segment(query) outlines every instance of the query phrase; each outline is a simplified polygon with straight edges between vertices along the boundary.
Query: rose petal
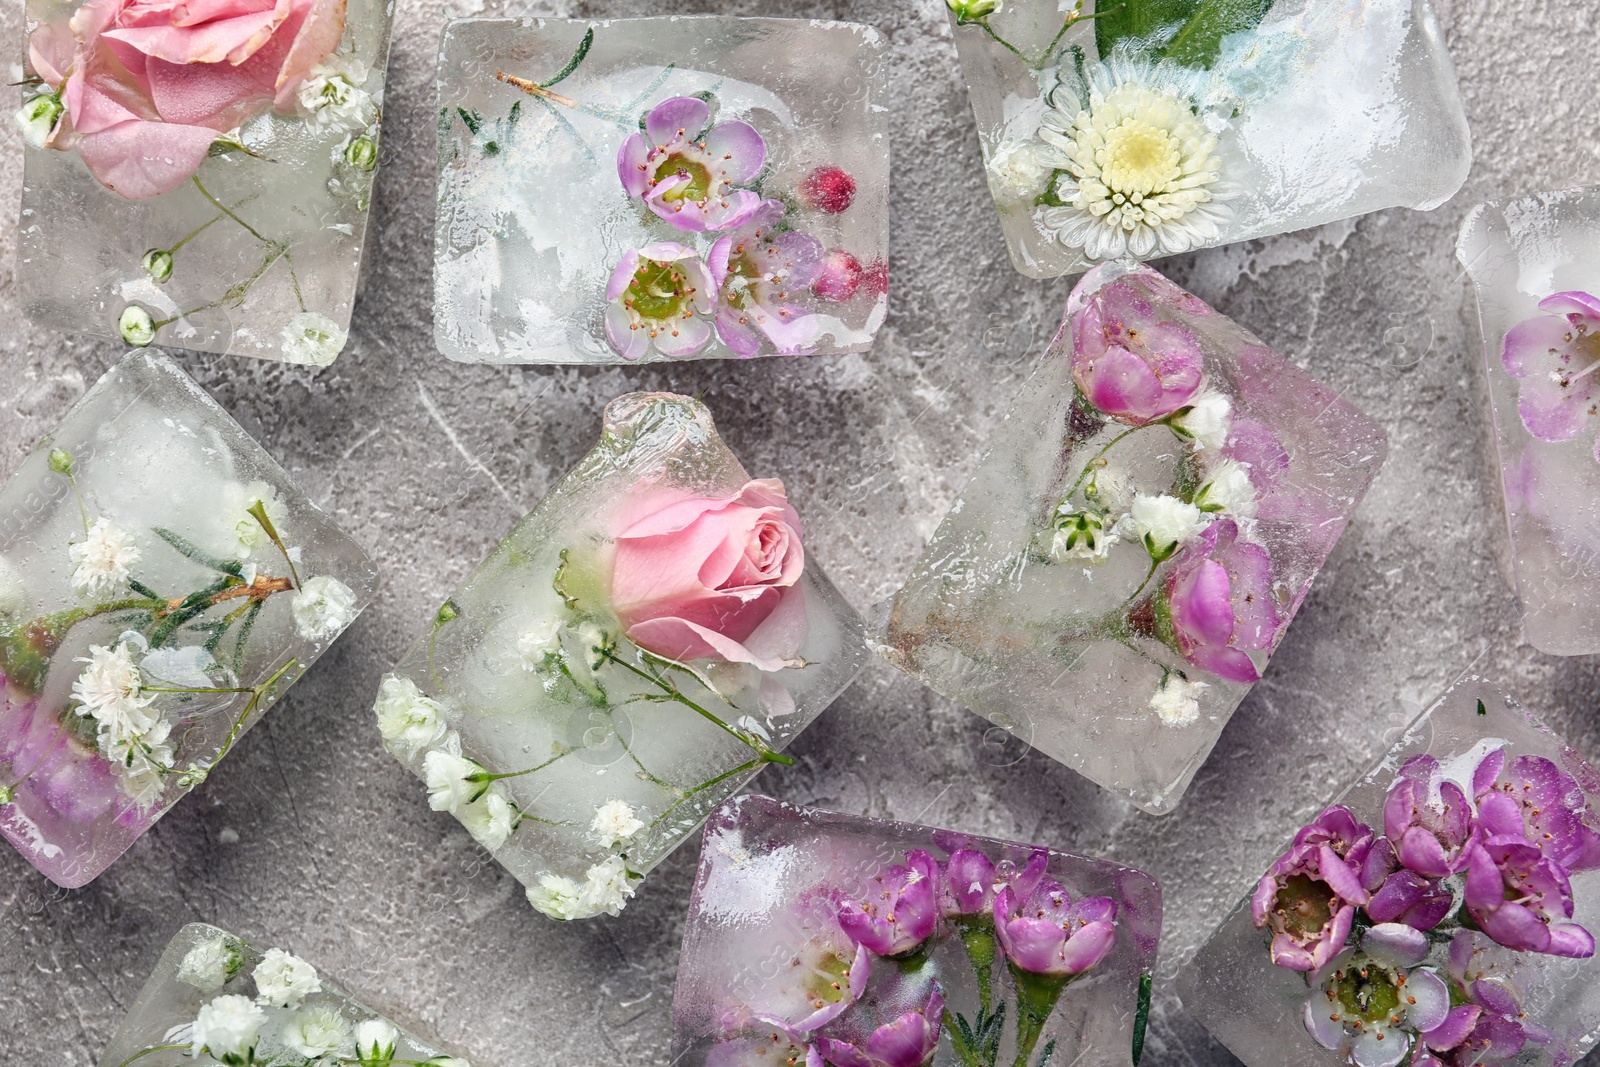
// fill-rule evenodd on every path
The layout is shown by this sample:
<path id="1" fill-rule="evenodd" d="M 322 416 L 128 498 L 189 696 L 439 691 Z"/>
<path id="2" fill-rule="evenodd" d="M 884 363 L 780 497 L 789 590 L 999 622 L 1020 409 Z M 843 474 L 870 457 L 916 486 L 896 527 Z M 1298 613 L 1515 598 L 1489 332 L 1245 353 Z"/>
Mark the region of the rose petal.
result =
<path id="1" fill-rule="evenodd" d="M 127 122 L 83 137 L 78 146 L 79 155 L 92 175 L 104 185 L 128 199 L 144 199 L 168 192 L 185 182 L 203 163 L 217 134 L 209 128 L 162 122 Z"/>

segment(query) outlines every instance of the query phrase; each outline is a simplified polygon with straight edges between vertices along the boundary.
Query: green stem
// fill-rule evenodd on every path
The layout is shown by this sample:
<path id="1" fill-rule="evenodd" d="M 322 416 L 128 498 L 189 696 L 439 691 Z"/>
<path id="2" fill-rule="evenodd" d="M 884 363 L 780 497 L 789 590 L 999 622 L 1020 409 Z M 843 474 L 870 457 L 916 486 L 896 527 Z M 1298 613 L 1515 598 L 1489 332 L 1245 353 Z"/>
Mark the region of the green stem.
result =
<path id="1" fill-rule="evenodd" d="M 1151 556 L 1150 564 L 1146 574 L 1139 585 L 1119 606 L 1116 610 L 1119 613 L 1125 611 L 1141 595 L 1152 579 L 1159 565 L 1160 561 Z"/>
<path id="2" fill-rule="evenodd" d="M 201 194 L 226 216 L 234 221 L 264 245 L 272 246 L 274 244 L 266 238 L 218 200 L 205 188 L 196 174 L 191 180 Z"/>
<path id="3" fill-rule="evenodd" d="M 992 1006 L 992 971 L 996 956 L 996 941 L 992 923 L 980 919 L 962 921 L 960 935 L 970 961 L 979 990 L 981 1014 L 987 1017 Z"/>
<path id="4" fill-rule="evenodd" d="M 75 471 L 69 469 L 65 475 L 73 492 L 80 514 L 86 537 L 89 532 L 89 523 L 85 504 L 75 476 Z"/>
<path id="5" fill-rule="evenodd" d="M 1081 22 L 1089 21 L 1114 12 L 1122 5 L 1088 15 L 1074 14 L 1067 18 L 1052 40 L 1037 58 L 1029 56 L 996 33 L 989 24 L 987 15 L 976 19 L 958 20 L 958 23 L 975 24 L 984 30 L 992 39 L 1022 60 L 1029 68 L 1037 70 L 1043 69 L 1052 59 L 1056 47 L 1071 28 Z"/>
<path id="6" fill-rule="evenodd" d="M 1075 495 L 1096 465 L 1113 447 L 1127 437 L 1141 430 L 1159 423 L 1151 422 L 1135 426 L 1119 433 L 1098 450 L 1085 465 L 1072 485 L 1062 497 L 1063 501 L 1068 500 Z"/>
<path id="7" fill-rule="evenodd" d="M 308 311 L 293 263 L 291 254 L 285 249 L 283 257 L 288 268 L 292 286 L 300 311 L 303 313 Z"/>
<path id="8" fill-rule="evenodd" d="M 652 831 L 675 811 L 694 796 L 728 779 L 760 766 L 766 761 L 758 757 L 714 777 L 683 792 L 680 798 L 652 821 L 649 828 Z"/>
<path id="9" fill-rule="evenodd" d="M 166 250 L 170 253 L 174 253 L 214 224 L 222 219 L 224 215 L 219 214 L 186 235 Z"/>
<path id="10" fill-rule="evenodd" d="M 684 705 L 758 753 L 761 761 L 793 765 L 794 759 L 774 751 L 760 738 L 732 726 L 711 712 L 690 699 L 674 686 L 669 685 L 661 678 L 643 670 L 618 656 L 611 649 L 603 649 L 601 654 L 607 659 L 627 669 L 639 677 L 658 687 L 666 697 Z"/>
<path id="11" fill-rule="evenodd" d="M 247 691 L 253 695 L 235 721 L 229 733 L 211 761 L 213 767 L 228 753 L 242 731 L 245 722 L 256 709 L 263 698 L 296 663 L 292 657 L 262 684 Z"/>
<path id="12" fill-rule="evenodd" d="M 1027 972 L 1010 963 L 1010 969 L 1017 994 L 1017 1022 L 1015 1067 L 1027 1067 L 1044 1028 L 1062 993 L 1072 979 L 1068 976 L 1041 975 Z"/>
<path id="13" fill-rule="evenodd" d="M 285 254 L 285 248 L 267 242 L 269 251 L 263 262 L 249 278 L 230 289 L 217 299 L 180 312 L 175 315 L 153 322 L 152 328 L 158 330 L 187 316 L 226 304 L 241 301 L 253 285 L 279 257 Z"/>
<path id="14" fill-rule="evenodd" d="M 491 772 L 486 770 L 469 776 L 464 780 L 478 784 L 486 785 L 499 780 L 513 778 L 535 773 L 548 767 L 571 753 L 571 749 L 563 749 L 554 756 L 540 764 L 530 768 L 513 772 Z M 470 799 L 475 801 L 482 796 L 485 789 Z"/>
<path id="15" fill-rule="evenodd" d="M 179 1043 L 155 1046 L 144 1049 L 121 1062 L 117 1067 L 126 1067 L 145 1056 L 158 1052 L 190 1048 L 189 1043 Z"/>
<path id="16" fill-rule="evenodd" d="M 251 687 L 220 687 L 212 688 L 139 686 L 141 692 L 189 694 L 214 693 L 252 693 L 256 690 Z"/>
<path id="17" fill-rule="evenodd" d="M 284 543 L 268 515 L 263 501 L 257 500 L 248 512 L 259 524 L 283 557 L 289 569 L 295 588 L 300 589 L 301 583 L 296 568 Z"/>

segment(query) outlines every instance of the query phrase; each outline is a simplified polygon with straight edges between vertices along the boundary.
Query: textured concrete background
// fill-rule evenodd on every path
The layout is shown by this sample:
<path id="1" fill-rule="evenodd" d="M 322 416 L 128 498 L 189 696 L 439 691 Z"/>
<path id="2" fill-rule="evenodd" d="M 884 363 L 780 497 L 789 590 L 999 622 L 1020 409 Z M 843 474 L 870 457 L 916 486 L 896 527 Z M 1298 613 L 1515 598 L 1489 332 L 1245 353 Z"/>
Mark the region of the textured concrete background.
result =
<path id="1" fill-rule="evenodd" d="M 321 373 L 240 359 L 182 358 L 204 384 L 382 564 L 381 599 L 214 774 L 98 881 L 80 892 L 58 891 L 8 848 L 0 858 L 0 1064 L 92 1064 L 168 938 L 182 922 L 201 918 L 297 952 L 481 1064 L 523 1067 L 665 1063 L 672 985 L 696 849 L 688 845 L 661 867 L 623 917 L 562 926 L 539 917 L 453 820 L 429 812 L 419 785 L 380 749 L 368 707 L 380 676 L 489 547 L 593 441 L 604 402 L 635 387 L 702 393 L 751 472 L 783 477 L 809 525 L 809 548 L 860 608 L 888 594 L 950 503 L 1056 322 L 1069 282 L 1028 282 L 1009 267 L 982 178 L 979 151 L 941 2 L 730 2 L 715 11 L 853 19 L 877 25 L 891 40 L 894 85 L 893 310 L 874 353 L 842 359 L 599 370 L 460 367 L 435 354 L 430 339 L 434 47 L 446 14 L 541 13 L 593 17 L 681 12 L 676 5 L 616 0 L 524 9 L 476 0 L 399 0 L 371 272 L 344 357 Z M 1148 1064 L 1223 1064 L 1233 1062 L 1175 1002 L 1173 977 L 1292 832 L 1436 692 L 1469 666 L 1497 675 L 1593 758 L 1600 757 L 1596 663 L 1542 656 L 1525 645 L 1500 561 L 1504 534 L 1487 461 L 1479 350 L 1452 244 L 1467 206 L 1490 196 L 1600 181 L 1593 121 L 1595 10 L 1578 0 L 1438 0 L 1472 123 L 1479 161 L 1458 199 L 1430 215 L 1400 211 L 1168 261 L 1161 268 L 1376 416 L 1389 430 L 1392 455 L 1273 661 L 1175 815 L 1146 817 L 1021 745 L 988 742 L 986 723 L 877 663 L 795 744 L 796 767 L 768 769 L 756 787 L 793 801 L 1065 846 L 1114 857 L 1156 874 L 1166 889 L 1168 916 Z M 20 321 L 12 283 L 15 231 L 0 234 L 0 476 L 119 355 L 119 345 L 35 330 Z M 20 186 L 20 141 L 6 122 L 0 186 L 13 206 Z M 11 0 L 0 23 L 8 40 L 20 39 L 21 5 Z"/>

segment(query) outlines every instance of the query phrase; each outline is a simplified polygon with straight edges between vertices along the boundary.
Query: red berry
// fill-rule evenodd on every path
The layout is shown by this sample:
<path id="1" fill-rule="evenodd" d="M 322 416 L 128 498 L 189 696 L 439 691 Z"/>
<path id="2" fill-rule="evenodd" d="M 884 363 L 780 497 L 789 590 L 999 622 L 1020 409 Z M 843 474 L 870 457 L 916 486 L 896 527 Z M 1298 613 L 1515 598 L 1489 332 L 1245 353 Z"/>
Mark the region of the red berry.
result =
<path id="1" fill-rule="evenodd" d="M 848 252 L 836 249 L 828 253 L 821 273 L 813 285 L 813 292 L 822 300 L 834 302 L 848 301 L 856 292 L 861 284 L 864 272 L 858 260 Z"/>
<path id="2" fill-rule="evenodd" d="M 815 168 L 800 182 L 799 195 L 804 205 L 810 209 L 830 214 L 840 214 L 851 206 L 856 190 L 854 178 L 838 166 L 827 165 Z"/>
<path id="3" fill-rule="evenodd" d="M 865 268 L 864 267 L 862 281 L 870 293 L 878 295 L 888 294 L 889 282 L 888 263 L 882 259 L 878 259 Z"/>

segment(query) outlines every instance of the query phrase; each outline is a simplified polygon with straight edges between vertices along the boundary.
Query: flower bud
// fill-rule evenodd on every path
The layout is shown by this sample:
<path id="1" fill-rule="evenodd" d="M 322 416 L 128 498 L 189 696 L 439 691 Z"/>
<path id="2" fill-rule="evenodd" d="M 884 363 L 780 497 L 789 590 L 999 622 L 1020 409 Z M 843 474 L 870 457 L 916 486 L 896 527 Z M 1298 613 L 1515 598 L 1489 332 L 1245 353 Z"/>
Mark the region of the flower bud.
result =
<path id="1" fill-rule="evenodd" d="M 148 346 L 154 339 L 157 330 L 154 321 L 148 311 L 136 304 L 127 305 L 119 318 L 119 329 L 122 339 L 128 344 L 139 347 Z"/>
<path id="2" fill-rule="evenodd" d="M 801 202 L 810 209 L 829 214 L 840 214 L 851 206 L 856 190 L 856 183 L 851 175 L 837 166 L 828 165 L 815 168 L 801 181 L 798 191 Z"/>
<path id="3" fill-rule="evenodd" d="M 345 160 L 352 166 L 364 171 L 371 171 L 376 167 L 378 159 L 378 150 L 375 141 L 366 135 L 353 138 L 345 150 Z"/>
<path id="4" fill-rule="evenodd" d="M 857 259 L 848 252 L 836 249 L 827 254 L 821 272 L 813 284 L 813 292 L 822 300 L 833 302 L 844 302 L 854 296 L 862 283 L 863 269 Z"/>
<path id="5" fill-rule="evenodd" d="M 158 283 L 166 281 L 172 275 L 174 264 L 174 258 L 171 251 L 160 249 L 151 249 L 146 252 L 142 260 L 142 266 L 152 280 Z"/>
<path id="6" fill-rule="evenodd" d="M 48 455 L 48 462 L 49 468 L 52 472 L 66 476 L 71 476 L 73 472 L 73 460 L 71 454 L 62 448 L 53 448 Z"/>
<path id="7" fill-rule="evenodd" d="M 43 148 L 64 110 L 64 105 L 56 93 L 45 93 L 34 97 L 27 101 L 15 115 L 16 122 L 29 146 L 35 148 Z"/>
<path id="8" fill-rule="evenodd" d="M 956 18 L 958 23 L 964 23 L 976 21 L 998 13 L 1002 10 L 1003 0 L 946 0 L 947 5 Z"/>

